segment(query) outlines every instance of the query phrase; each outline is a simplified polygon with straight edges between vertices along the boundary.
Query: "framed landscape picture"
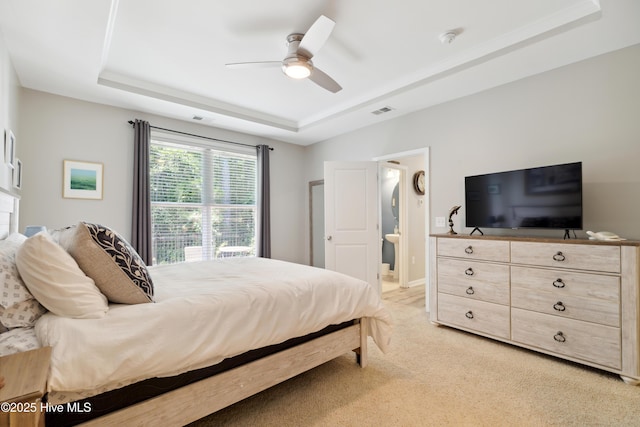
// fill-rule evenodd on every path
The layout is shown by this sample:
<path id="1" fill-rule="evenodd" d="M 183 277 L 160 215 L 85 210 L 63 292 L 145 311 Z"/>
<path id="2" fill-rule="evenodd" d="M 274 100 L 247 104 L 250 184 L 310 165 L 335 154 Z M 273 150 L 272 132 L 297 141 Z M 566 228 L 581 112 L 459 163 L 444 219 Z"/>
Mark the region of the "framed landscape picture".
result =
<path id="1" fill-rule="evenodd" d="M 80 161 L 64 160 L 63 197 L 66 198 L 92 199 L 103 199 L 103 165 L 100 163 L 96 163 Z"/>

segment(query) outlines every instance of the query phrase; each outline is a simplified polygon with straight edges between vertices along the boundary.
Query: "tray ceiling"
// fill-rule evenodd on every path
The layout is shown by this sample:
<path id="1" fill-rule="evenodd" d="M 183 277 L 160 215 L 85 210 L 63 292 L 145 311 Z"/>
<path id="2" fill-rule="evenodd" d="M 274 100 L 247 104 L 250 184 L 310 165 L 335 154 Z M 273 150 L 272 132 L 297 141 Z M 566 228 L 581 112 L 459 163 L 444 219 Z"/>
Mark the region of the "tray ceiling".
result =
<path id="1" fill-rule="evenodd" d="M 365 126 L 564 65 L 640 42 L 640 2 L 629 0 L 542 0 L 530 1 L 496 0 L 481 2 L 474 0 L 331 1 L 237 0 L 233 2 L 146 0 L 119 1 L 115 0 L 0 0 L 0 26 L 19 80 L 24 87 L 189 121 L 196 115 L 203 124 L 306 145 Z M 229 69 L 225 63 L 248 61 L 281 61 L 287 53 L 286 38 L 289 33 L 304 33 L 321 14 L 336 22 L 332 33 L 312 61 L 344 88 L 333 94 L 307 80 L 291 80 L 279 68 Z M 440 36 L 449 31 L 456 35 L 452 42 L 443 42 Z"/>

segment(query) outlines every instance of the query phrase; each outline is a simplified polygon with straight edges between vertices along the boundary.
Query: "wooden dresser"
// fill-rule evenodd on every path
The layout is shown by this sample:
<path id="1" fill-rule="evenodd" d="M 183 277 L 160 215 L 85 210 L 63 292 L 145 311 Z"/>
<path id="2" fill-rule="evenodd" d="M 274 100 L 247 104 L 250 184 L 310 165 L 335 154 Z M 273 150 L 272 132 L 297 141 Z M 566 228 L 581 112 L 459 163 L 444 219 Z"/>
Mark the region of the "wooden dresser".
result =
<path id="1" fill-rule="evenodd" d="M 578 239 L 574 240 L 486 236 L 432 235 L 430 239 L 431 253 L 430 319 L 434 323 L 453 327 L 619 374 L 626 383 L 640 385 L 640 241 L 604 242 Z"/>

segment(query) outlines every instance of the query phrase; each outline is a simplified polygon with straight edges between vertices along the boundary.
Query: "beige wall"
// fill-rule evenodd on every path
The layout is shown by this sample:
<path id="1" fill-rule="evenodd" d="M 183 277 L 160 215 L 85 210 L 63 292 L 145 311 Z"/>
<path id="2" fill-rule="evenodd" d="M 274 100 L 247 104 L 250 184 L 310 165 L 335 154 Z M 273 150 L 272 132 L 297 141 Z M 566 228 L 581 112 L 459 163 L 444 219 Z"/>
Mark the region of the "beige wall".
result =
<path id="1" fill-rule="evenodd" d="M 272 211 L 273 257 L 303 263 L 309 262 L 307 181 L 321 179 L 324 160 L 368 160 L 389 154 L 427 147 L 431 149 L 430 182 L 431 232 L 446 231 L 435 227 L 434 216 L 445 216 L 452 205 L 463 204 L 463 180 L 466 175 L 572 161 L 583 161 L 584 172 L 585 229 L 610 230 L 628 238 L 640 239 L 640 199 L 639 195 L 640 169 L 637 165 L 640 155 L 640 81 L 640 45 L 632 47 L 574 64 L 347 134 L 305 148 L 276 141 L 267 141 L 276 148 L 272 155 Z M 13 129 L 18 141 L 17 154 L 24 163 L 20 225 L 41 224 L 54 228 L 85 220 L 102 222 L 120 230 L 127 238 L 130 234 L 132 133 L 127 121 L 134 118 L 149 119 L 154 125 L 249 143 L 265 142 L 260 138 L 20 88 L 4 46 L 0 38 L 0 126 Z M 64 159 L 99 161 L 105 164 L 105 188 L 103 201 L 62 199 L 62 163 Z M 460 232 L 464 216 L 462 209 L 456 221 L 456 227 Z M 7 180 L 0 165 L 0 186 L 5 187 Z"/>
<path id="2" fill-rule="evenodd" d="M 266 143 L 275 148 L 271 153 L 272 211 L 272 257 L 306 264 L 302 235 L 306 232 L 304 217 L 305 183 L 297 178 L 303 176 L 303 147 L 194 124 L 30 90 L 22 89 L 20 96 L 20 151 L 24 165 L 23 186 L 20 217 L 21 227 L 36 224 L 52 229 L 73 224 L 81 220 L 95 222 L 110 226 L 129 238 L 131 230 L 133 148 L 133 129 L 127 122 L 136 118 L 148 120 L 153 125 L 211 137 L 251 144 Z M 66 199 L 62 197 L 63 163 L 65 159 L 104 163 L 104 200 Z"/>
<path id="3" fill-rule="evenodd" d="M 468 175 L 576 161 L 583 161 L 584 197 L 584 230 L 609 230 L 627 238 L 640 239 L 640 93 L 640 44 L 531 77 L 340 136 L 307 148 L 307 181 L 322 178 L 322 165 L 325 160 L 370 160 L 378 156 L 430 146 L 431 232 L 445 232 L 445 228 L 435 228 L 435 216 L 447 216 L 450 207 L 464 204 L 464 177 Z M 464 223 L 464 205 L 456 218 L 456 231 L 469 232 L 460 225 Z M 562 232 L 535 232 L 517 231 L 518 234 L 541 234 L 562 237 Z M 515 233 L 508 229 L 503 233 Z"/>

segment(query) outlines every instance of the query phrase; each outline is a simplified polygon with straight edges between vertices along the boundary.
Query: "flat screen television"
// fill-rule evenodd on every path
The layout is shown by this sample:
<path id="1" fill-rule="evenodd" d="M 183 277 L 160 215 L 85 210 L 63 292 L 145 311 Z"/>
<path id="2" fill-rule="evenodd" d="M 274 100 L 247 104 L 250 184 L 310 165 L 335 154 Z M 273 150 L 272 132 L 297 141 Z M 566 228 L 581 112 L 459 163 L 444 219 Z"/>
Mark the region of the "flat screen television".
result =
<path id="1" fill-rule="evenodd" d="M 479 229 L 486 228 L 536 229 L 550 229 L 581 230 L 583 225 L 582 180 L 582 162 L 546 166 L 465 177 L 465 202 L 466 226 Z"/>

